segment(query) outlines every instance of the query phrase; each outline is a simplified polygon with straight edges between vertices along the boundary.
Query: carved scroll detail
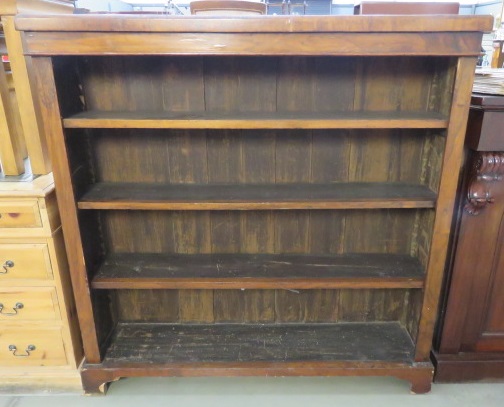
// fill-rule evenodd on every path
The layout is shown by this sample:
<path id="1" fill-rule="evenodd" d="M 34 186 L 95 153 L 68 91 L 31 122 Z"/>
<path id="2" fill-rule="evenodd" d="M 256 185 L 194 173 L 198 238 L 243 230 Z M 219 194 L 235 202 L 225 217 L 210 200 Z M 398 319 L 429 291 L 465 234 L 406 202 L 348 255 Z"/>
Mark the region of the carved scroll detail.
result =
<path id="1" fill-rule="evenodd" d="M 500 181 L 504 178 L 504 152 L 485 152 L 479 154 L 474 162 L 474 167 L 468 189 L 467 202 L 463 208 L 471 215 L 478 215 L 489 203 L 493 203 L 494 199 L 492 195 L 491 186 L 493 182 Z"/>

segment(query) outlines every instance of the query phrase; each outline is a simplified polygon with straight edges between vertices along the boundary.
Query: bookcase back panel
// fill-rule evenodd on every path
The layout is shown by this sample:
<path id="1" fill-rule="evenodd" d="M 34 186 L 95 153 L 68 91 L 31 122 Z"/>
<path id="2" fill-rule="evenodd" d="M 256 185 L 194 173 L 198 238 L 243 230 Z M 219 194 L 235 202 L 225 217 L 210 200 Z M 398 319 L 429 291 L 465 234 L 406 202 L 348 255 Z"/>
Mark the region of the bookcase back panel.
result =
<path id="1" fill-rule="evenodd" d="M 412 248 L 417 247 L 417 243 L 412 241 L 417 225 L 418 218 L 414 209 L 400 209 L 402 210 L 286 211 L 106 211 L 100 213 L 107 252 L 128 253 L 310 253 L 314 254 L 373 253 L 411 254 Z M 372 240 L 364 237 L 372 235 Z"/>
<path id="2" fill-rule="evenodd" d="M 80 73 L 87 110 L 110 111 L 154 111 L 193 112 L 201 111 L 216 112 L 264 112 L 287 111 L 319 112 L 370 111 L 434 111 L 446 114 L 451 96 L 451 88 L 453 84 L 454 59 L 443 57 L 281 57 L 157 57 L 153 56 L 131 57 L 111 57 L 88 57 L 76 59 L 77 68 Z"/>
<path id="3" fill-rule="evenodd" d="M 439 174 L 442 154 L 434 164 L 424 156 L 438 150 L 431 147 L 433 136 L 426 130 L 268 130 L 129 130 L 104 129 L 100 130 L 89 130 L 89 142 L 95 166 L 95 182 L 154 182 L 176 184 L 215 184 L 220 183 L 243 184 L 361 182 L 400 182 L 424 184 L 435 190 L 439 177 L 435 178 L 433 174 Z M 444 145 L 444 137 L 440 136 L 438 144 Z M 75 131 L 78 139 L 80 131 Z"/>
<path id="4" fill-rule="evenodd" d="M 116 311 L 116 316 L 119 321 L 152 322 L 239 323 L 255 322 L 266 323 L 316 322 L 320 323 L 337 322 L 400 321 L 411 332 L 415 330 L 418 322 L 418 307 L 421 301 L 419 290 L 397 289 L 354 289 L 330 290 L 325 290 L 118 290 L 110 291 L 110 297 Z"/>

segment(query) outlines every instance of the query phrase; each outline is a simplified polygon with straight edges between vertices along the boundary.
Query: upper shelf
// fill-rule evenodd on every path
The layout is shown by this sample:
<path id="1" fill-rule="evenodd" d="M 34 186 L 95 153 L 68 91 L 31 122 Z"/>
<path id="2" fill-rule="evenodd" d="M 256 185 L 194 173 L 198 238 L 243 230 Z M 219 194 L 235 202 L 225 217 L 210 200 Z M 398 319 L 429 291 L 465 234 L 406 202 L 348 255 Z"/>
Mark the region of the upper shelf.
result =
<path id="1" fill-rule="evenodd" d="M 63 123 L 65 128 L 123 128 L 218 129 L 230 128 L 235 129 L 360 129 L 371 128 L 375 129 L 384 128 L 435 128 L 440 129 L 448 127 L 448 120 L 442 115 L 435 112 L 289 112 L 240 112 L 232 113 L 206 112 L 190 113 L 155 111 L 117 111 L 113 112 L 95 111 L 86 111 L 64 119 Z"/>
<path id="2" fill-rule="evenodd" d="M 436 194 L 426 186 L 402 183 L 363 183 L 305 184 L 181 184 L 131 183 L 98 183 L 91 186 L 78 203 L 79 209 L 182 210 L 243 210 L 318 209 L 361 209 L 384 208 L 431 208 L 435 206 Z"/>

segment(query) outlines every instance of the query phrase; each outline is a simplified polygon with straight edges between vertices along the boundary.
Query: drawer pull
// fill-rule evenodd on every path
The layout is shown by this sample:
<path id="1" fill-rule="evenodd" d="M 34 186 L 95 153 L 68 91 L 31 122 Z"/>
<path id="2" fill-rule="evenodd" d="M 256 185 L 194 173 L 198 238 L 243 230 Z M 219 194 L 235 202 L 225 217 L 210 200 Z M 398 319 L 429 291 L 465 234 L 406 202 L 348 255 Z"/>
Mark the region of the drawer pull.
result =
<path id="1" fill-rule="evenodd" d="M 4 306 L 1 302 L 0 305 L 0 315 L 9 316 L 14 316 L 18 314 L 18 310 L 20 310 L 24 308 L 24 304 L 19 302 L 18 303 L 17 302 L 13 308 L 12 307 L 13 312 L 4 312 Z"/>
<path id="2" fill-rule="evenodd" d="M 0 274 L 7 274 L 9 270 L 7 269 L 12 268 L 15 266 L 14 262 L 10 260 L 7 260 L 2 266 L 4 270 L 5 271 L 0 271 Z"/>
<path id="3" fill-rule="evenodd" d="M 31 356 L 31 352 L 32 352 L 37 349 L 36 348 L 34 345 L 28 345 L 26 349 L 25 350 L 25 354 L 17 354 L 18 349 L 17 348 L 15 345 L 9 345 L 9 352 L 10 350 L 13 354 L 13 356 L 20 357 L 27 357 Z"/>

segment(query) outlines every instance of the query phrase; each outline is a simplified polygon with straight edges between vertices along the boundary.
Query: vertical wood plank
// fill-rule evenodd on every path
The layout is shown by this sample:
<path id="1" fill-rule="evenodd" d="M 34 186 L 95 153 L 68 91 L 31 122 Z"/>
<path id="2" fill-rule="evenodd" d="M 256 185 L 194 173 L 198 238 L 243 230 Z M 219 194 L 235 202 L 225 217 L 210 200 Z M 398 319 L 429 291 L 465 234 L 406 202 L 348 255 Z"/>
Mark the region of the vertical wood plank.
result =
<path id="1" fill-rule="evenodd" d="M 175 112 L 196 112 L 205 110 L 205 95 L 203 69 L 203 58 L 199 57 L 181 57 L 167 58 L 165 57 L 161 59 L 156 59 L 155 64 L 161 64 L 162 98 L 162 102 L 163 110 Z"/>
<path id="2" fill-rule="evenodd" d="M 338 306 L 339 290 L 277 290 L 275 306 L 276 323 L 303 322 L 335 322 L 339 319 L 338 315 L 339 311 Z"/>
<path id="3" fill-rule="evenodd" d="M 221 323 L 225 322 L 258 323 L 263 323 L 274 322 L 275 313 L 274 312 L 274 290 L 224 290 L 215 290 L 215 299 L 214 303 L 215 321 Z"/>
<path id="4" fill-rule="evenodd" d="M 226 112 L 271 112 L 276 110 L 276 70 L 277 62 L 276 58 L 266 57 L 245 57 L 206 57 L 204 61 L 205 107 L 207 111 Z"/>
<path id="5" fill-rule="evenodd" d="M 173 253 L 175 250 L 174 231 L 174 213 L 170 212 L 156 211 L 107 211 L 106 213 L 102 213 L 103 225 L 109 251 L 137 253 Z"/>
<path id="6" fill-rule="evenodd" d="M 41 109 L 36 108 L 37 100 L 37 90 L 31 87 L 34 86 L 30 79 L 32 68 L 32 58 L 24 56 L 22 41 L 22 33 L 15 29 L 13 16 L 4 16 L 1 18 L 8 51 L 19 108 L 21 115 L 21 122 L 33 174 L 47 174 L 52 170 L 47 143 L 47 137 L 51 136 L 44 132 L 45 126 L 42 122 Z"/>
<path id="7" fill-rule="evenodd" d="M 450 112 L 445 151 L 443 161 L 443 168 L 453 170 L 445 171 L 441 178 L 434 225 L 423 300 L 415 358 L 418 361 L 428 360 L 432 343 L 433 331 L 438 309 L 440 291 L 442 282 L 448 242 L 451 228 L 451 223 L 459 174 L 457 169 L 461 168 L 464 138 L 468 115 L 476 59 L 472 57 L 461 57 L 458 61 L 453 96 L 453 101 Z"/>
<path id="8" fill-rule="evenodd" d="M 352 111 L 354 102 L 355 59 L 351 58 L 317 57 L 284 57 L 279 60 L 278 66 L 277 105 L 278 111 L 297 111 L 301 112 L 326 111 Z"/>
<path id="9" fill-rule="evenodd" d="M 5 175 L 18 175 L 24 173 L 24 165 L 23 161 L 24 157 L 23 151 L 23 147 L 20 143 L 21 139 L 16 135 L 15 110 L 16 106 L 12 106 L 9 88 L 6 75 L 4 70 L 3 63 L 1 63 L 0 70 L 0 157 L 0 161 Z"/>
<path id="10" fill-rule="evenodd" d="M 114 297 L 118 318 L 120 321 L 143 322 L 179 322 L 178 307 L 178 297 L 173 294 L 173 290 L 152 290 L 146 289 L 144 290 L 117 290 L 111 293 Z"/>
<path id="11" fill-rule="evenodd" d="M 46 57 L 33 58 L 34 87 L 40 100 L 40 108 L 43 127 L 49 138 L 51 153 L 56 170 L 54 174 L 55 182 L 58 187 L 56 191 L 60 210 L 62 223 L 72 279 L 86 358 L 89 363 L 99 363 L 101 359 L 98 335 L 93 315 L 93 307 L 89 295 L 90 289 L 87 278 L 87 273 L 79 227 L 69 164 L 66 153 L 63 128 L 58 114 L 59 108 L 54 79 L 51 59 Z"/>

